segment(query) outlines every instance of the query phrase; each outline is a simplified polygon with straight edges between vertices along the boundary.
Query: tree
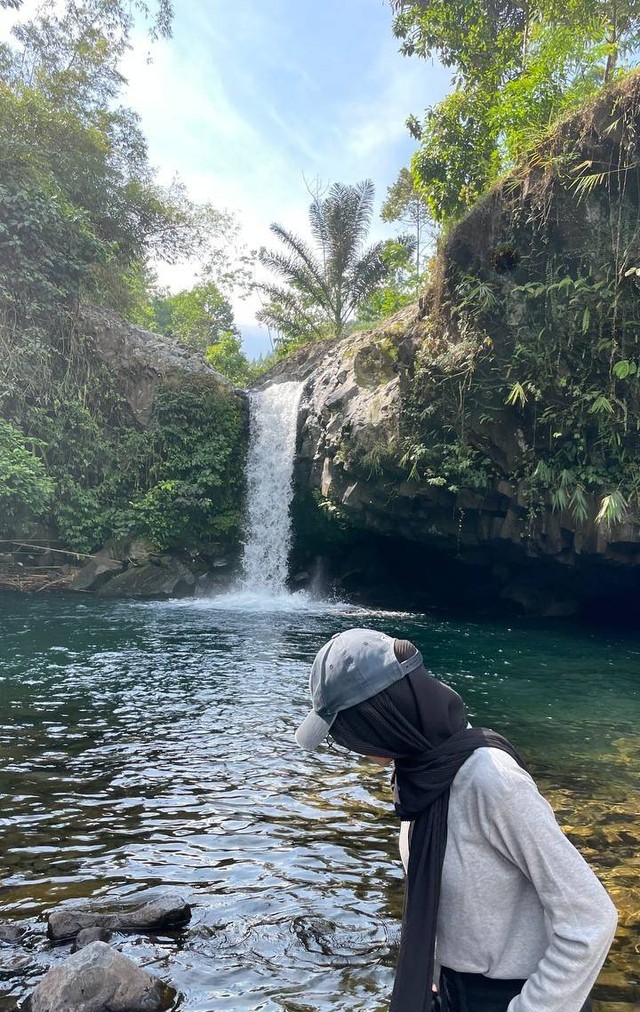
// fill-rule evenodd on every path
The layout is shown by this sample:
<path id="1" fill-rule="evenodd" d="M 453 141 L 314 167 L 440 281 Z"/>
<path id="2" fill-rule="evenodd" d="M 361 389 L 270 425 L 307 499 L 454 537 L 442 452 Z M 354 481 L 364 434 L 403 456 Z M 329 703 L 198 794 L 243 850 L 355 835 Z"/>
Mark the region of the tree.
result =
<path id="1" fill-rule="evenodd" d="M 171 6 L 166 0 L 153 4 L 115 2 L 111 0 L 70 0 L 61 8 L 46 1 L 32 20 L 14 25 L 12 44 L 0 45 L 0 221 L 0 252 L 7 258 L 6 287 L 14 311 L 19 301 L 31 318 L 41 304 L 45 320 L 51 318 L 51 299 L 68 308 L 82 298 L 108 305 L 140 323 L 141 317 L 153 286 L 148 269 L 151 259 L 173 263 L 197 256 L 210 279 L 232 284 L 247 270 L 247 256 L 229 248 L 237 241 L 237 227 L 230 213 L 194 203 L 178 180 L 163 188 L 156 183 L 137 116 L 117 103 L 123 80 L 119 68 L 137 10 L 153 20 L 155 34 L 169 34 Z M 48 287 L 51 298 L 46 306 L 40 297 Z M 60 254 L 65 245 L 69 243 L 69 256 Z"/>
<path id="2" fill-rule="evenodd" d="M 219 372 L 237 386 L 245 386 L 251 383 L 258 371 L 254 365 L 249 361 L 243 350 L 240 335 L 229 331 L 223 334 L 206 349 L 205 356 L 208 362 Z"/>
<path id="3" fill-rule="evenodd" d="M 412 229 L 413 236 L 416 277 L 420 277 L 422 266 L 421 258 L 427 236 L 433 237 L 434 223 L 426 200 L 415 184 L 413 176 L 409 169 L 402 167 L 394 184 L 387 189 L 387 198 L 382 208 L 381 217 L 384 222 L 398 222 Z"/>
<path id="4" fill-rule="evenodd" d="M 405 53 L 428 57 L 437 56 L 446 66 L 455 67 L 454 91 L 439 104 L 427 110 L 422 125 L 413 116 L 408 125 L 421 144 L 411 166 L 415 181 L 436 220 L 443 222 L 462 213 L 495 178 L 517 160 L 560 115 L 579 104 L 611 79 L 620 61 L 636 50 L 640 40 L 640 0 L 517 0 L 433 0 L 418 2 L 390 0 L 395 13 L 393 27 Z"/>
<path id="5" fill-rule="evenodd" d="M 181 291 L 175 294 L 161 293 L 151 300 L 151 306 L 153 317 L 152 329 L 194 350 L 205 352 L 208 347 L 219 341 L 223 334 L 236 332 L 232 306 L 214 282 L 200 282 L 191 289 Z"/>
<path id="6" fill-rule="evenodd" d="M 236 385 L 243 386 L 251 382 L 255 371 L 243 350 L 241 338 L 236 326 L 231 305 L 218 286 L 209 280 L 202 280 L 192 288 L 171 295 L 167 290 L 157 292 L 143 308 L 135 321 L 157 333 L 162 334 L 195 351 L 201 352 L 215 369 Z"/>
<path id="7" fill-rule="evenodd" d="M 382 285 L 377 288 L 359 304 L 357 323 L 365 325 L 372 325 L 394 313 L 415 300 L 420 278 L 416 273 L 412 239 L 402 236 L 399 240 L 387 240 L 382 255 L 388 269 L 387 277 Z"/>
<path id="8" fill-rule="evenodd" d="M 500 164 L 497 138 L 491 122 L 491 101 L 480 86 L 456 89 L 435 106 L 426 111 L 423 128 L 417 132 L 420 145 L 412 159 L 411 168 L 416 188 L 423 198 L 434 220 L 440 223 L 449 220 L 474 203 L 498 173 Z"/>
<path id="9" fill-rule="evenodd" d="M 67 1 L 67 10 L 75 16 L 81 16 L 84 9 L 91 8 L 94 18 L 101 15 L 109 18 L 110 24 L 115 25 L 128 36 L 134 24 L 134 11 L 139 12 L 150 24 L 151 38 L 170 37 L 173 17 L 173 0 L 159 0 L 151 6 L 142 0 L 100 0 L 82 5 L 75 0 Z M 23 7 L 23 0 L 0 0 L 0 8 L 18 10 Z M 54 8 L 50 0 L 42 0 L 41 11 L 45 12 Z"/>
<path id="10" fill-rule="evenodd" d="M 284 246 L 284 251 L 261 249 L 259 253 L 260 262 L 283 280 L 284 284 L 262 283 L 256 286 L 267 300 L 258 317 L 288 338 L 317 337 L 325 335 L 340 336 L 362 301 L 384 281 L 390 271 L 382 255 L 384 241 L 365 249 L 373 212 L 374 186 L 369 179 L 354 185 L 333 183 L 325 195 L 316 194 L 309 208 L 309 219 L 313 245 L 277 224 L 271 224 L 271 230 Z"/>

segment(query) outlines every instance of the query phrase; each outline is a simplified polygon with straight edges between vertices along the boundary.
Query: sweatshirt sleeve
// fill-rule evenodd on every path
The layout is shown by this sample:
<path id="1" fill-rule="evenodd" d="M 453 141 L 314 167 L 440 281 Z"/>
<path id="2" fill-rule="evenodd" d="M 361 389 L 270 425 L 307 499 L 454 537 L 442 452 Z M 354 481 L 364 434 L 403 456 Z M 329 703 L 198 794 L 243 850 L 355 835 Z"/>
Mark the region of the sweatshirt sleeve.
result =
<path id="1" fill-rule="evenodd" d="M 517 866 L 533 885 L 547 916 L 551 932 L 550 942 L 534 972 L 528 979 L 519 995 L 510 1002 L 507 1012 L 579 1012 L 587 998 L 610 947 L 617 923 L 616 910 L 599 880 L 559 827 L 549 803 L 544 799 L 527 773 L 518 767 L 508 771 L 508 776 L 497 777 L 490 798 L 485 798 L 483 818 L 487 838 L 499 853 Z"/>

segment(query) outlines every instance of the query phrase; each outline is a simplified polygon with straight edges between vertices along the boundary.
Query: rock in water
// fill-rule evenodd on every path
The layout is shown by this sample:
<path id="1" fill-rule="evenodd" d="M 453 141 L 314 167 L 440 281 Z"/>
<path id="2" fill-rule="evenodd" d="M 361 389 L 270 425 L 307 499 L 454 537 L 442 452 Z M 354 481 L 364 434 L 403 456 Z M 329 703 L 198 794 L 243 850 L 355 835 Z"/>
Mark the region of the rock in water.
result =
<path id="1" fill-rule="evenodd" d="M 111 931 L 127 932 L 172 930 L 186 925 L 191 917 L 191 908 L 182 898 L 169 896 L 152 901 L 137 909 L 110 914 L 94 912 L 83 912 L 72 908 L 53 911 L 48 917 L 48 934 L 50 939 L 58 942 L 71 940 L 83 929 L 99 927 Z"/>
<path id="2" fill-rule="evenodd" d="M 76 937 L 72 948 L 72 952 L 77 951 L 96 941 L 108 942 L 111 938 L 112 933 L 107 928 L 95 926 L 97 927 L 86 928 L 80 931 Z"/>
<path id="3" fill-rule="evenodd" d="M 25 928 L 17 924 L 7 922 L 7 923 L 0 924 L 0 942 L 11 943 L 18 943 L 25 932 Z"/>
<path id="4" fill-rule="evenodd" d="M 96 941 L 71 956 L 65 963 L 48 971 L 24 1005 L 24 1012 L 162 1012 L 172 1006 L 176 993 L 173 988 L 149 974 L 123 955 L 103 942 Z"/>

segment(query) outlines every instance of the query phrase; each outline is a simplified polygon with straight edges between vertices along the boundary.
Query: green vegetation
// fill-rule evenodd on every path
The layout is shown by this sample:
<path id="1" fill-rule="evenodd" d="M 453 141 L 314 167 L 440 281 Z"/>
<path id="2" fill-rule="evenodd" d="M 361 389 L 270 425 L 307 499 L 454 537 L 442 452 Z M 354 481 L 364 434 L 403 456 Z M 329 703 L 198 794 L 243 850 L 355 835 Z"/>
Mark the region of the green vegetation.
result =
<path id="1" fill-rule="evenodd" d="M 276 223 L 271 226 L 272 231 L 281 241 L 285 251 L 261 249 L 259 255 L 262 264 L 283 280 L 285 284 L 263 283 L 257 286 L 266 299 L 258 317 L 278 332 L 280 345 L 287 348 L 304 341 L 330 336 L 339 338 L 362 305 L 380 290 L 394 268 L 386 242 L 379 242 L 365 249 L 373 212 L 374 188 L 370 179 L 352 186 L 334 182 L 325 195 L 316 194 L 309 208 L 309 220 L 313 246 Z M 396 245 L 400 248 L 410 248 L 410 241 L 401 238 Z"/>
<path id="2" fill-rule="evenodd" d="M 484 492 L 502 478 L 518 489 L 520 502 L 527 507 L 532 525 L 548 507 L 571 516 L 575 523 L 619 524 L 640 504 L 640 335 L 638 313 L 638 229 L 637 142 L 638 78 L 634 75 L 621 87 L 615 102 L 593 106 L 560 127 L 537 152 L 536 161 L 509 179 L 450 234 L 441 251 L 438 272 L 429 295 L 433 311 L 425 323 L 425 335 L 408 398 L 409 410 L 405 433 L 404 462 L 412 477 L 457 491 L 462 486 Z M 505 238 L 490 251 L 482 249 L 481 234 L 490 227 Z M 502 464 L 490 451 L 496 443 L 504 448 Z M 607 173 L 591 172 L 600 163 L 615 167 Z M 598 126 L 586 143 L 585 123 Z"/>
<path id="3" fill-rule="evenodd" d="M 21 432 L 0 418 L 0 534 L 8 533 L 16 523 L 24 523 L 46 510 L 55 485 L 46 473 L 42 462 L 28 445 Z"/>
<path id="4" fill-rule="evenodd" d="M 244 419 L 238 399 L 232 395 L 223 396 L 206 382 L 193 380 L 188 384 L 181 380 L 179 387 L 167 386 L 156 396 L 152 418 L 138 466 L 145 478 L 131 504 L 131 517 L 138 529 L 160 548 L 165 549 L 194 546 L 218 539 L 235 541 L 239 540 L 241 515 L 238 506 L 244 487 Z"/>
<path id="5" fill-rule="evenodd" d="M 111 307 L 137 322 L 148 322 L 161 307 L 179 339 L 192 346 L 211 346 L 235 336 L 230 306 L 213 283 L 162 301 L 155 295 L 150 260 L 200 256 L 209 270 L 215 259 L 211 241 L 224 233 L 229 219 L 209 206 L 194 206 L 178 183 L 166 190 L 156 185 L 135 115 L 117 104 L 122 81 L 119 69 L 136 7 L 150 16 L 154 33 L 169 33 L 170 4 L 164 0 L 152 11 L 145 6 L 92 0 L 82 5 L 68 4 L 58 16 L 50 9 L 14 29 L 15 45 L 0 46 L 0 404 L 0 499 L 4 508 L 4 526 L 17 530 L 37 517 L 76 551 L 93 551 L 109 537 L 145 533 L 159 548 L 186 547 L 197 540 L 237 536 L 241 508 L 242 414 L 236 397 L 220 393 L 210 381 L 194 379 L 158 393 L 149 428 L 138 426 L 82 327 L 82 303 Z"/>
<path id="6" fill-rule="evenodd" d="M 232 307 L 217 285 L 210 281 L 172 295 L 167 292 L 154 295 L 150 305 L 151 312 L 150 329 L 157 333 L 163 334 L 193 350 L 205 352 L 210 345 L 216 343 L 224 334 L 236 332 Z"/>
<path id="7" fill-rule="evenodd" d="M 454 68 L 454 89 L 443 101 L 427 110 L 422 122 L 411 116 L 408 125 L 420 144 L 412 163 L 413 177 L 437 222 L 447 222 L 469 208 L 496 178 L 529 151 L 561 115 L 577 107 L 616 77 L 619 66 L 634 55 L 640 40 L 640 2 L 634 0 L 569 0 L 561 5 L 554 0 L 513 0 L 497 5 L 486 0 L 437 0 L 427 3 L 410 0 L 390 0 L 395 13 L 394 32 L 402 41 L 402 51 L 425 58 L 436 56 L 447 66 Z"/>
<path id="8" fill-rule="evenodd" d="M 142 430 L 132 422 L 123 402 L 111 387 L 109 374 L 103 368 L 91 375 L 92 399 L 82 406 L 75 397 L 59 403 L 56 413 L 28 411 L 44 435 L 43 444 L 44 463 L 57 489 L 48 516 L 63 539 L 77 551 L 92 552 L 110 537 L 146 536 L 158 549 L 187 548 L 203 541 L 232 540 L 239 535 L 243 482 L 242 463 L 244 452 L 243 415 L 239 401 L 233 394 L 222 395 L 203 377 L 181 379 L 179 387 L 167 382 L 157 392 L 149 425 Z"/>

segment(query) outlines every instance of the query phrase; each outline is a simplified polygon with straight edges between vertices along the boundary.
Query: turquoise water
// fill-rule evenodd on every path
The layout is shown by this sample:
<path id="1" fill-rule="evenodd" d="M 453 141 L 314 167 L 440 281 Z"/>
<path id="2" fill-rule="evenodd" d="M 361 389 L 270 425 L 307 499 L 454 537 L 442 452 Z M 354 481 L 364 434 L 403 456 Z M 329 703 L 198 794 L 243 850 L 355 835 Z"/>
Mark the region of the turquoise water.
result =
<path id="1" fill-rule="evenodd" d="M 389 992 L 402 898 L 402 881 L 386 771 L 328 749 L 316 758 L 299 753 L 291 735 L 307 710 L 308 663 L 325 638 L 350 625 L 368 625 L 416 641 L 431 669 L 465 696 L 473 723 L 489 725 L 507 734 L 524 752 L 563 825 L 606 882 L 623 913 L 622 926 L 597 990 L 599 1012 L 630 1012 L 640 999 L 637 946 L 640 939 L 640 832 L 638 819 L 640 776 L 640 639 L 550 625 L 446 622 L 423 616 L 354 612 L 344 608 L 267 612 L 220 609 L 213 602 L 103 603 L 87 598 L 2 596 L 0 600 L 0 803 L 0 859 L 3 875 L 1 918 L 26 924 L 27 971 L 0 967 L 0 1009 L 14 1008 L 48 966 L 68 953 L 46 946 L 43 916 L 60 902 L 136 900 L 168 888 L 194 904 L 191 926 L 177 937 L 122 939 L 122 948 L 172 983 L 180 992 L 178 1006 L 183 1012 L 365 1010 L 383 1012 Z"/>

